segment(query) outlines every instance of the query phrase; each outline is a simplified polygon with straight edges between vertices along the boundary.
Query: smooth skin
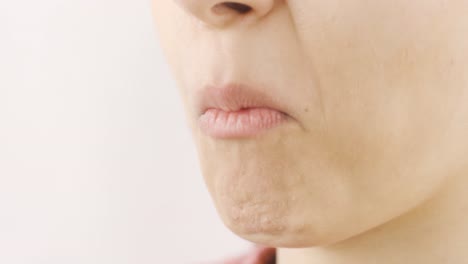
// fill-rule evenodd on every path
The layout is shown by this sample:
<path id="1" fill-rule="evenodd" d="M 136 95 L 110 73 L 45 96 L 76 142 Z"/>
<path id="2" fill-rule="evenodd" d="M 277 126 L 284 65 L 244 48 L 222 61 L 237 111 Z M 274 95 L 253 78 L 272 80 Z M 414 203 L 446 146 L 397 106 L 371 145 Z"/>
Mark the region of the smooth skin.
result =
<path id="1" fill-rule="evenodd" d="M 278 264 L 306 264 L 468 263 L 468 120 L 468 0 L 237 0 L 232 2 L 250 8 L 247 13 L 220 0 L 153 0 L 153 10 L 160 41 L 181 93 L 198 152 L 204 178 L 218 212 L 227 227 L 240 236 L 255 243 L 278 248 Z M 196 95 L 205 84 L 220 84 L 228 81 L 242 81 L 257 87 L 285 104 L 293 121 L 254 138 L 224 140 L 210 137 L 202 133 L 197 124 Z"/>

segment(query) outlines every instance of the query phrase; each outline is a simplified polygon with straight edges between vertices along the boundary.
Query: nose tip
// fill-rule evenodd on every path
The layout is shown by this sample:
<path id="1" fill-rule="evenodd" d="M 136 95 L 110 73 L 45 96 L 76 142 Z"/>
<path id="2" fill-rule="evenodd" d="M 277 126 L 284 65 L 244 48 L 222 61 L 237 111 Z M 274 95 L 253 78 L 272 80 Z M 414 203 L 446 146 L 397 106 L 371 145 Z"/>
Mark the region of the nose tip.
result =
<path id="1" fill-rule="evenodd" d="M 253 17 L 253 20 L 259 20 L 267 15 L 273 8 L 276 0 L 236 0 L 232 1 L 212 0 L 177 0 L 178 3 L 188 12 L 201 21 L 209 25 L 217 27 L 222 27 L 234 21 Z"/>

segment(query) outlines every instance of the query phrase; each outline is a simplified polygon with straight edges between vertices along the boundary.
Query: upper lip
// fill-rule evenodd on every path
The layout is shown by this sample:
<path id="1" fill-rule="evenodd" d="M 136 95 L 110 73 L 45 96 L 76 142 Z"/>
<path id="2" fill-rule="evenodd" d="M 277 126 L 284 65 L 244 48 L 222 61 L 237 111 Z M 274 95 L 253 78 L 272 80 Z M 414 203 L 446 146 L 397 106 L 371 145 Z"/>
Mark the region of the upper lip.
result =
<path id="1" fill-rule="evenodd" d="M 207 85 L 200 92 L 198 98 L 198 104 L 199 114 L 202 115 L 209 109 L 220 109 L 228 112 L 251 108 L 269 108 L 283 113 L 287 115 L 285 108 L 278 99 L 259 89 L 248 85 L 237 83 L 229 83 L 224 85 Z"/>

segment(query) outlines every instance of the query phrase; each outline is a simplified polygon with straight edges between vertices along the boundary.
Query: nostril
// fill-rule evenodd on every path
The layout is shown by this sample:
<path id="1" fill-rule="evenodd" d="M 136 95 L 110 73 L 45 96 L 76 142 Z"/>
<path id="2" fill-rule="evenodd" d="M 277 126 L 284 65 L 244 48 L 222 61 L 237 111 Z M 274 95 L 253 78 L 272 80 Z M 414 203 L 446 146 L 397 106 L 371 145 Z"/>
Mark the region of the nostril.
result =
<path id="1" fill-rule="evenodd" d="M 247 13 L 253 9 L 249 6 L 244 4 L 233 2 L 225 2 L 224 4 L 225 6 L 238 12 L 241 14 L 243 14 Z"/>
<path id="2" fill-rule="evenodd" d="M 240 14 L 245 14 L 251 11 L 253 9 L 249 6 L 244 4 L 233 2 L 224 2 L 220 4 L 223 7 L 233 10 L 239 13 Z M 219 9 L 219 6 L 218 7 Z"/>

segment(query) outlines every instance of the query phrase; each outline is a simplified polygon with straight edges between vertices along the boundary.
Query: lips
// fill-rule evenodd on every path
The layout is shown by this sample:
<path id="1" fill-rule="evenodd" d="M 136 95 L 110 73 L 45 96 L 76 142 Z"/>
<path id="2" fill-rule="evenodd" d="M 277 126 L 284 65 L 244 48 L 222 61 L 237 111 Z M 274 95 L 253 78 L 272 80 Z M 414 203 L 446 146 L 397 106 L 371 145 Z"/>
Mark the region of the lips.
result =
<path id="1" fill-rule="evenodd" d="M 203 89 L 199 97 L 199 105 L 200 113 L 198 121 L 199 126 L 202 132 L 211 137 L 224 139 L 229 138 L 244 138 L 256 136 L 280 125 L 287 120 L 288 116 L 283 110 L 280 103 L 264 92 L 248 86 L 239 84 L 230 84 L 218 87 L 214 86 L 208 86 Z"/>

